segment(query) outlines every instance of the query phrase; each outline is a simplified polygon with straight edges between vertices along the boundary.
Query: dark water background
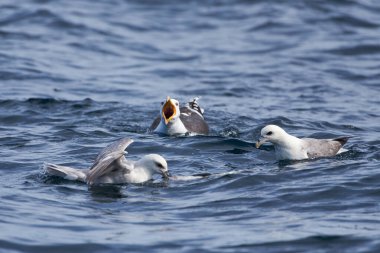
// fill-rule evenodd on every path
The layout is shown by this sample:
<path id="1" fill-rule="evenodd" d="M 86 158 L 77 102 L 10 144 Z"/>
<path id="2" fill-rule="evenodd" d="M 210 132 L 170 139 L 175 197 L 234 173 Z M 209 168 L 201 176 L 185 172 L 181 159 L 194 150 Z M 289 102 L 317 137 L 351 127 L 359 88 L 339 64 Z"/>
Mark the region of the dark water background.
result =
<path id="1" fill-rule="evenodd" d="M 111 0 L 96 1 L 0 0 L 0 252 L 316 252 L 380 252 L 380 30 L 380 2 L 373 0 L 347 1 L 133 1 Z M 48 177 L 40 172 L 45 161 L 85 168 L 89 166 L 101 148 L 118 138 L 127 136 L 135 140 L 127 155 L 133 160 L 149 153 L 158 153 L 167 158 L 172 175 L 189 175 L 202 172 L 212 173 L 210 177 L 200 180 L 163 182 L 158 179 L 152 183 L 88 189 L 86 185 Z M 325 137 L 348 135 L 353 137 L 346 146 L 350 151 L 336 157 L 307 162 L 280 164 L 274 161 L 273 147 L 256 150 L 253 145 L 261 127 L 268 123 L 276 123 L 294 135 Z M 201 103 L 206 109 L 206 117 L 212 130 L 211 136 L 182 138 L 162 137 L 146 132 L 162 101 L 167 95 L 186 101 L 195 96 L 202 96 Z"/>

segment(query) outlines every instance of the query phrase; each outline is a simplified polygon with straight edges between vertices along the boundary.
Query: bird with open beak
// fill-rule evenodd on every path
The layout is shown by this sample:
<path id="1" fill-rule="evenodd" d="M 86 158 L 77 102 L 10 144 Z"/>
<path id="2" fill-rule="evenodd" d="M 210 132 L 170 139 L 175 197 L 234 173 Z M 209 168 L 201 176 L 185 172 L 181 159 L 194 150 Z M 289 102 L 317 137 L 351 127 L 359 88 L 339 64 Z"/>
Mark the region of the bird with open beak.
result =
<path id="1" fill-rule="evenodd" d="M 168 96 L 165 102 L 163 102 L 160 111 L 160 116 L 155 119 L 150 128 L 150 130 L 156 133 L 164 134 L 169 135 L 179 135 L 188 133 L 197 134 L 202 134 L 206 135 L 209 131 L 208 125 L 205 121 L 203 115 L 203 109 L 200 108 L 197 102 L 198 98 L 194 99 L 185 106 L 184 107 L 180 107 L 179 101 Z"/>

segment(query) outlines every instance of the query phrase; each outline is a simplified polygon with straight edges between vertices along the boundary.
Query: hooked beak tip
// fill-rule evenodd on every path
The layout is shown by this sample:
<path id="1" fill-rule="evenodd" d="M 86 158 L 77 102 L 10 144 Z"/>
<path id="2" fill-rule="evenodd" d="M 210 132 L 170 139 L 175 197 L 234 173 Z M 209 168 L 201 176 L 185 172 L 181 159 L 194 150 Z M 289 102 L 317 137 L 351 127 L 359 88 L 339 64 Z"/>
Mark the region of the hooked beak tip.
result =
<path id="1" fill-rule="evenodd" d="M 255 144 L 256 148 L 259 149 L 261 145 L 261 144 L 258 140 Z"/>
<path id="2" fill-rule="evenodd" d="M 257 141 L 256 141 L 255 145 L 258 150 L 260 147 L 265 141 L 259 140 Z"/>
<path id="3" fill-rule="evenodd" d="M 169 179 L 170 175 L 171 174 L 167 171 L 166 171 L 162 173 L 163 177 L 163 178 L 168 179 Z"/>

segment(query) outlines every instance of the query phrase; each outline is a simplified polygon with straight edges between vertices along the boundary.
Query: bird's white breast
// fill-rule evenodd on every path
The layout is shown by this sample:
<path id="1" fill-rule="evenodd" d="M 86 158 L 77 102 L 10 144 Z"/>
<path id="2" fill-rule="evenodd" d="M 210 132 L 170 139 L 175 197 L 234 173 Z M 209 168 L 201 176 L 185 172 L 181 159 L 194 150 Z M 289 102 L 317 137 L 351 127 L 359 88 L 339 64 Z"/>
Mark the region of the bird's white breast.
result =
<path id="1" fill-rule="evenodd" d="M 186 128 L 180 119 L 178 119 L 173 122 L 166 125 L 161 120 L 158 126 L 154 131 L 154 132 L 159 133 L 171 135 L 178 134 L 184 134 L 188 132 Z"/>
<path id="2" fill-rule="evenodd" d="M 302 140 L 293 136 L 288 135 L 283 137 L 281 143 L 275 144 L 275 148 L 276 156 L 278 160 L 301 160 L 306 159 L 308 158 L 306 150 L 304 149 Z"/>

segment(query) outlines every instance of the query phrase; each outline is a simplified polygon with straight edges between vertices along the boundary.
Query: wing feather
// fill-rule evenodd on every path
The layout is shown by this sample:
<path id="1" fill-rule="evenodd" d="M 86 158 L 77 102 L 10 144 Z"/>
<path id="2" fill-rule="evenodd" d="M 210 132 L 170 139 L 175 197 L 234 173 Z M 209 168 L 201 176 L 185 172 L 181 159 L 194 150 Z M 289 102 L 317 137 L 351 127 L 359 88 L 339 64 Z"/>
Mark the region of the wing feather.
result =
<path id="1" fill-rule="evenodd" d="M 158 118 L 157 116 L 151 125 L 149 129 L 149 131 L 154 131 L 158 126 L 160 122 L 161 118 L 159 115 Z"/>
<path id="2" fill-rule="evenodd" d="M 108 173 L 116 169 L 125 169 L 124 167 L 120 166 L 123 162 L 125 160 L 124 156 L 125 150 L 134 140 L 128 138 L 124 138 L 110 144 L 101 151 L 97 157 L 94 163 L 90 169 L 86 179 L 87 183 L 91 185 L 98 179 Z"/>
<path id="3" fill-rule="evenodd" d="M 305 147 L 304 147 L 306 151 L 309 158 L 325 157 L 332 156 L 336 155 L 342 147 L 343 146 L 341 141 L 334 139 L 320 139 L 304 138 Z"/>
<path id="4" fill-rule="evenodd" d="M 209 132 L 209 127 L 208 125 L 202 116 L 198 113 L 187 107 L 183 107 L 180 109 L 181 113 L 180 118 L 182 122 L 185 126 L 188 131 L 190 132 L 207 135 Z"/>

